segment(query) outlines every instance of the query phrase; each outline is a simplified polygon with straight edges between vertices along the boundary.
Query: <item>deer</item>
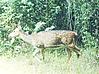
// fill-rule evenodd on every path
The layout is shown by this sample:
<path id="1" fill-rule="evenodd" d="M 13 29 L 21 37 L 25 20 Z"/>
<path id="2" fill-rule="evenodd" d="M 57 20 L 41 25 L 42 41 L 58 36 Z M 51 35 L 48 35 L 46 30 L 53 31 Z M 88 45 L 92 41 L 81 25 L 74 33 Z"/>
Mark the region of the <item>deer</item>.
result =
<path id="1" fill-rule="evenodd" d="M 44 50 L 47 48 L 54 48 L 58 47 L 62 45 L 67 46 L 65 48 L 67 49 L 68 57 L 67 61 L 68 60 L 69 61 L 72 55 L 72 51 L 76 53 L 76 54 L 79 59 L 80 53 L 80 48 L 76 46 L 75 41 L 75 36 L 77 36 L 77 33 L 73 31 L 61 30 L 55 30 L 45 31 L 41 31 L 37 33 L 34 33 L 31 35 L 28 34 L 23 31 L 22 30 L 21 26 L 17 26 L 14 31 L 11 32 L 8 36 L 8 37 L 13 38 L 17 37 L 18 36 L 19 37 L 24 41 L 32 45 L 33 45 L 33 46 L 35 49 L 34 56 L 39 52 L 39 50 L 42 55 L 42 57 L 43 61 L 45 57 L 44 52 Z"/>

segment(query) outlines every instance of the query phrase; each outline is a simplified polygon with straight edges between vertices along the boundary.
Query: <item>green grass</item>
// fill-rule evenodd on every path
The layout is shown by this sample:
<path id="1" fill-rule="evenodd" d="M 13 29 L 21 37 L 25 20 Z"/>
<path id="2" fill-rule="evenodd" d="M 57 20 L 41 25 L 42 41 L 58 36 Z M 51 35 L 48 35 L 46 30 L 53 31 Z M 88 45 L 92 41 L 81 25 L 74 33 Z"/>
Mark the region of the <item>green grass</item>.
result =
<path id="1" fill-rule="evenodd" d="M 17 57 L 24 56 L 25 58 L 26 59 L 22 58 L 19 59 L 23 61 L 24 62 L 27 58 L 29 61 L 29 62 L 27 66 L 30 65 L 35 66 L 36 74 L 99 74 L 99 65 L 98 60 L 97 62 L 93 55 L 90 54 L 91 50 L 90 52 L 86 51 L 83 52 L 79 59 L 78 60 L 75 53 L 74 52 L 69 62 L 68 64 L 67 61 L 67 57 L 68 57 L 63 51 L 57 52 L 58 51 L 53 51 L 53 53 L 51 52 L 52 53 L 48 53 L 52 50 L 48 49 L 48 51 L 45 51 L 45 60 L 43 62 L 39 63 L 36 59 L 32 57 L 32 52 L 34 51 L 30 51 L 29 53 L 29 51 L 31 48 L 28 49 L 23 47 L 23 49 L 21 48 L 19 48 L 19 50 L 13 52 L 13 55 L 12 53 L 11 55 L 12 52 L 9 50 L 5 52 L 4 52 L 2 56 L 7 57 L 14 58 L 15 58 L 15 56 Z M 32 73 L 27 73 L 30 74 Z M 65 54 L 62 54 L 63 53 Z M 13 56 L 14 54 L 14 57 Z"/>
<path id="2" fill-rule="evenodd" d="M 84 53 L 78 60 L 75 55 L 75 53 L 68 64 L 67 62 L 66 59 L 67 61 L 67 56 L 66 55 L 58 57 L 54 57 L 53 55 L 47 55 L 45 61 L 45 63 L 41 63 L 37 66 L 38 70 L 37 72 L 39 72 L 36 74 L 99 74 L 99 66 L 95 59 L 90 57 L 91 58 L 87 57 Z"/>

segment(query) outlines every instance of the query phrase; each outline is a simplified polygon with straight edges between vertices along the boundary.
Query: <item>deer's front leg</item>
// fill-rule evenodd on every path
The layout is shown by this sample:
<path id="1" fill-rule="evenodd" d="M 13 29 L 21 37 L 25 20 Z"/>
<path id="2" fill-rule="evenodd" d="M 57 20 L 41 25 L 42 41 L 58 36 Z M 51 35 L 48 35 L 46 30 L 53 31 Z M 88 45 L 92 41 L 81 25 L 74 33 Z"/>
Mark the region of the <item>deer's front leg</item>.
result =
<path id="1" fill-rule="evenodd" d="M 45 59 L 44 54 L 44 48 L 41 49 L 42 59 L 44 60 Z"/>
<path id="2" fill-rule="evenodd" d="M 35 46 L 35 51 L 33 52 L 33 56 L 38 62 L 42 62 L 40 58 L 38 56 L 37 58 L 37 53 L 39 53 L 41 49 L 36 47 Z"/>
<path id="3" fill-rule="evenodd" d="M 35 51 L 33 52 L 33 56 L 37 56 L 35 55 L 40 52 L 40 49 L 36 47 L 34 47 Z"/>

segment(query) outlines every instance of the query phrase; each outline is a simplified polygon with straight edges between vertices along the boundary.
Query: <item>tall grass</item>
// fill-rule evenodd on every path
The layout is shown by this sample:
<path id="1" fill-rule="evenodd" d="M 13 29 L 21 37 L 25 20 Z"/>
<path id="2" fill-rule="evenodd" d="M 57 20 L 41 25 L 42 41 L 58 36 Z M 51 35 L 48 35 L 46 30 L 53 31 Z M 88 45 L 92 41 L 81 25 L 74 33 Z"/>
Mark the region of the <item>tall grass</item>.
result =
<path id="1" fill-rule="evenodd" d="M 95 59 L 95 55 L 94 51 L 88 51 L 90 50 L 84 51 L 83 50 L 82 54 L 78 60 L 75 53 L 74 52 L 72 58 L 70 60 L 68 64 L 67 61 L 67 57 L 68 57 L 66 53 L 65 54 L 64 49 L 60 51 L 59 49 L 47 49 L 45 52 L 45 59 L 44 61 L 40 63 L 33 57 L 32 56 L 33 50 L 35 49 L 31 48 L 33 47 L 23 43 L 21 45 L 21 43 L 18 45 L 11 46 L 10 47 L 9 42 L 7 46 L 7 41 L 5 45 L 5 43 L 1 43 L 0 48 L 0 52 L 1 56 L 10 57 L 10 58 L 18 56 L 23 56 L 30 60 L 30 64 L 32 61 L 32 65 L 35 65 L 37 74 L 99 74 L 99 64 L 97 60 Z"/>
<path id="2" fill-rule="evenodd" d="M 86 56 L 88 55 L 84 53 L 78 60 L 75 55 L 74 53 L 69 63 L 66 62 L 67 58 L 67 56 L 65 55 L 60 56 L 56 57 L 53 56 L 55 55 L 49 54 L 50 55 L 46 54 L 46 61 L 45 59 L 46 63 L 42 63 L 38 65 L 37 64 L 38 72 L 37 70 L 38 73 L 36 74 L 99 74 L 99 66 L 97 61 L 91 56 Z"/>

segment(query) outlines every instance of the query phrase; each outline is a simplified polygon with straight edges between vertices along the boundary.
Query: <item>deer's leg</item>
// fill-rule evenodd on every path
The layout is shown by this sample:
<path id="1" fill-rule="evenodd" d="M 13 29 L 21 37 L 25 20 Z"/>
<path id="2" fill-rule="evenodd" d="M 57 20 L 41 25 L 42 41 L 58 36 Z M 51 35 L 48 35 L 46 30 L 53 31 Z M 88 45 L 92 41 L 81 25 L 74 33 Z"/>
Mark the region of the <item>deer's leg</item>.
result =
<path id="1" fill-rule="evenodd" d="M 73 43 L 68 45 L 70 46 L 68 47 L 72 48 L 72 49 L 76 54 L 79 59 L 80 53 L 80 49 Z"/>
<path id="2" fill-rule="evenodd" d="M 68 63 L 72 55 L 71 53 L 72 51 L 68 48 L 67 47 L 68 59 L 67 61 Z"/>
<path id="3" fill-rule="evenodd" d="M 73 51 L 76 53 L 77 57 L 78 59 L 80 55 L 80 53 L 76 50 L 74 49 Z"/>
<path id="4" fill-rule="evenodd" d="M 74 38 L 73 40 L 74 48 L 74 52 L 75 52 L 78 58 L 79 58 L 80 54 L 81 56 L 80 48 L 78 48 L 75 44 Z"/>
<path id="5" fill-rule="evenodd" d="M 79 57 L 81 54 L 80 50 L 75 44 L 75 48 L 74 51 L 76 54 L 78 58 L 79 58 Z"/>
<path id="6" fill-rule="evenodd" d="M 35 49 L 34 53 L 33 51 L 33 56 L 37 56 L 35 55 L 40 52 L 40 49 L 36 47 L 34 47 Z"/>
<path id="7" fill-rule="evenodd" d="M 33 57 L 39 62 L 41 62 L 40 58 L 37 57 L 37 53 L 41 52 L 40 51 L 40 48 L 35 47 L 34 46 L 35 50 L 33 53 Z"/>
<path id="8" fill-rule="evenodd" d="M 44 58 L 44 48 L 42 48 L 41 51 L 42 57 L 44 61 L 45 56 Z"/>
<path id="9" fill-rule="evenodd" d="M 80 52 L 80 48 L 78 48 L 75 44 L 75 49 L 79 52 Z"/>

